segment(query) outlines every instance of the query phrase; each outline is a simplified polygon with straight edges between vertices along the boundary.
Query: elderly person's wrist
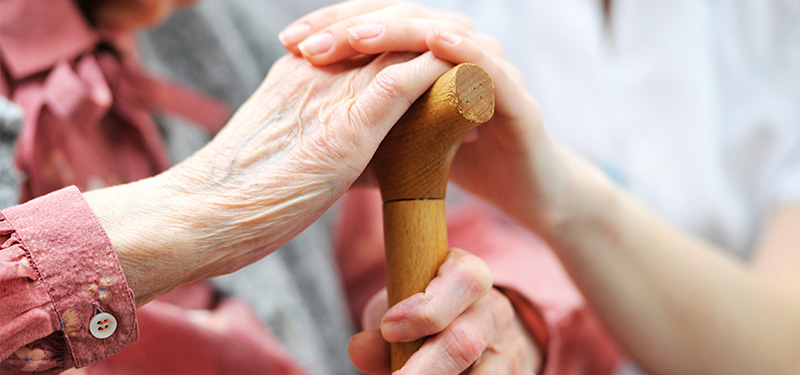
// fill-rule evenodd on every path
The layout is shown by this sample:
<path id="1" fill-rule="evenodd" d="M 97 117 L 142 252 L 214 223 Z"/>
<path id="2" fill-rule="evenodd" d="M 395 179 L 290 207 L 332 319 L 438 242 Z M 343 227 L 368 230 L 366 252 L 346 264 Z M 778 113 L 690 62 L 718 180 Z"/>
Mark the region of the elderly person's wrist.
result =
<path id="1" fill-rule="evenodd" d="M 130 287 L 134 291 L 137 307 L 142 305 L 182 284 L 204 278 L 208 269 L 209 257 L 196 255 L 194 250 L 197 246 L 196 234 L 206 228 L 204 208 L 191 195 L 176 188 L 164 175 L 85 193 L 84 197 L 108 235 Z"/>

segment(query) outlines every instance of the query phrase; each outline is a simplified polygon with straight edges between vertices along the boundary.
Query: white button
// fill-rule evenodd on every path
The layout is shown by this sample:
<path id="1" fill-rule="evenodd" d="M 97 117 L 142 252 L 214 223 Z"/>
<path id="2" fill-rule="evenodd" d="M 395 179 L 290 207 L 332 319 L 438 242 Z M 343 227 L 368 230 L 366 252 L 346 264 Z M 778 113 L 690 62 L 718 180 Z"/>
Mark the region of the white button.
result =
<path id="1" fill-rule="evenodd" d="M 93 336 L 99 339 L 104 339 L 110 337 L 116 330 L 117 326 L 117 322 L 115 317 L 110 314 L 106 313 L 99 313 L 92 317 L 90 324 L 90 331 Z"/>

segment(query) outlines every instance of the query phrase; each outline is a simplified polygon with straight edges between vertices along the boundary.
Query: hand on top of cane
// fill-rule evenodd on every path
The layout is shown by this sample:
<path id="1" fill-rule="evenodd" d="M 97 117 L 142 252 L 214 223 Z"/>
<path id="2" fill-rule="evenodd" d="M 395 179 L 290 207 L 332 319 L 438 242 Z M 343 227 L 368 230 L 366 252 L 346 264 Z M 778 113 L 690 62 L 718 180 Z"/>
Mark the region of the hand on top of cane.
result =
<path id="1" fill-rule="evenodd" d="M 354 0 L 330 6 L 309 14 L 291 23 L 281 34 L 280 39 L 289 51 L 317 65 L 325 65 L 363 54 L 375 54 L 394 51 L 420 52 L 431 51 L 437 58 L 453 63 L 473 63 L 484 69 L 494 82 L 496 107 L 494 117 L 468 137 L 455 158 L 450 175 L 452 180 L 472 193 L 494 204 L 519 221 L 537 224 L 548 221 L 542 218 L 560 211 L 558 205 L 568 203 L 564 190 L 560 188 L 569 177 L 559 165 L 564 162 L 563 149 L 547 135 L 536 102 L 525 89 L 521 75 L 505 58 L 503 51 L 492 38 L 478 33 L 467 17 L 462 14 L 432 10 L 418 5 L 391 1 L 370 1 Z"/>

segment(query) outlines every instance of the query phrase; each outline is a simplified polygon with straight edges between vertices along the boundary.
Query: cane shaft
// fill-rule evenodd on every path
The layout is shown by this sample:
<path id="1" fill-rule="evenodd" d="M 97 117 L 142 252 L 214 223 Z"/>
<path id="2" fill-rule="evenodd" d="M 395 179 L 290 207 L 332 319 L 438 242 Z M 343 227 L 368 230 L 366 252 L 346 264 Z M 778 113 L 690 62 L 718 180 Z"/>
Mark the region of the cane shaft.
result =
<path id="1" fill-rule="evenodd" d="M 385 202 L 384 207 L 384 227 L 389 303 L 392 305 L 423 290 L 434 277 L 447 254 L 446 224 L 444 206 L 444 201 L 439 199 Z M 399 369 L 423 343 L 424 339 L 411 342 L 391 344 L 392 369 Z"/>
<path id="2" fill-rule="evenodd" d="M 492 82 L 487 73 L 473 64 L 462 64 L 453 68 L 437 80 L 431 88 L 416 101 L 392 129 L 382 143 L 372 160 L 384 203 L 384 229 L 387 264 L 387 284 L 390 306 L 416 293 L 423 292 L 428 284 L 435 276 L 447 253 L 447 244 L 444 202 L 449 168 L 465 135 L 478 125 L 489 120 L 494 113 L 494 95 Z M 423 339 L 408 343 L 393 343 L 391 347 L 392 370 L 398 370 L 423 343 Z"/>

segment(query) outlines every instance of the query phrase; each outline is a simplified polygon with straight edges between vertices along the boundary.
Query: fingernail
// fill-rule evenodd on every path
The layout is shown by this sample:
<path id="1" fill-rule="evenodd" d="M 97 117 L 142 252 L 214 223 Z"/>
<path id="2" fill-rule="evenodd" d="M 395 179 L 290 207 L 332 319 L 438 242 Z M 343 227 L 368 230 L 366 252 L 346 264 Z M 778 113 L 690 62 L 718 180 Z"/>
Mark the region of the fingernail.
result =
<path id="1" fill-rule="evenodd" d="M 333 36 L 329 33 L 323 33 L 311 37 L 307 39 L 298 45 L 298 47 L 303 54 L 307 56 L 314 55 L 318 55 L 326 52 L 332 49 L 334 45 L 334 40 Z"/>
<path id="2" fill-rule="evenodd" d="M 404 327 L 402 323 L 398 322 L 390 322 L 384 323 L 381 327 L 381 331 L 384 339 L 390 342 L 396 342 L 404 339 L 406 335 Z"/>
<path id="3" fill-rule="evenodd" d="M 438 38 L 448 43 L 453 44 L 457 44 L 461 41 L 461 37 L 455 34 L 440 30 L 434 28 L 433 31 Z"/>
<path id="4" fill-rule="evenodd" d="M 385 26 L 380 24 L 369 24 L 365 25 L 361 25 L 350 28 L 346 31 L 356 40 L 360 40 L 374 38 L 382 34 L 385 30 Z"/>
<path id="5" fill-rule="evenodd" d="M 279 40 L 285 45 L 292 45 L 301 41 L 311 34 L 311 27 L 307 24 L 298 24 L 290 27 L 279 33 Z"/>

